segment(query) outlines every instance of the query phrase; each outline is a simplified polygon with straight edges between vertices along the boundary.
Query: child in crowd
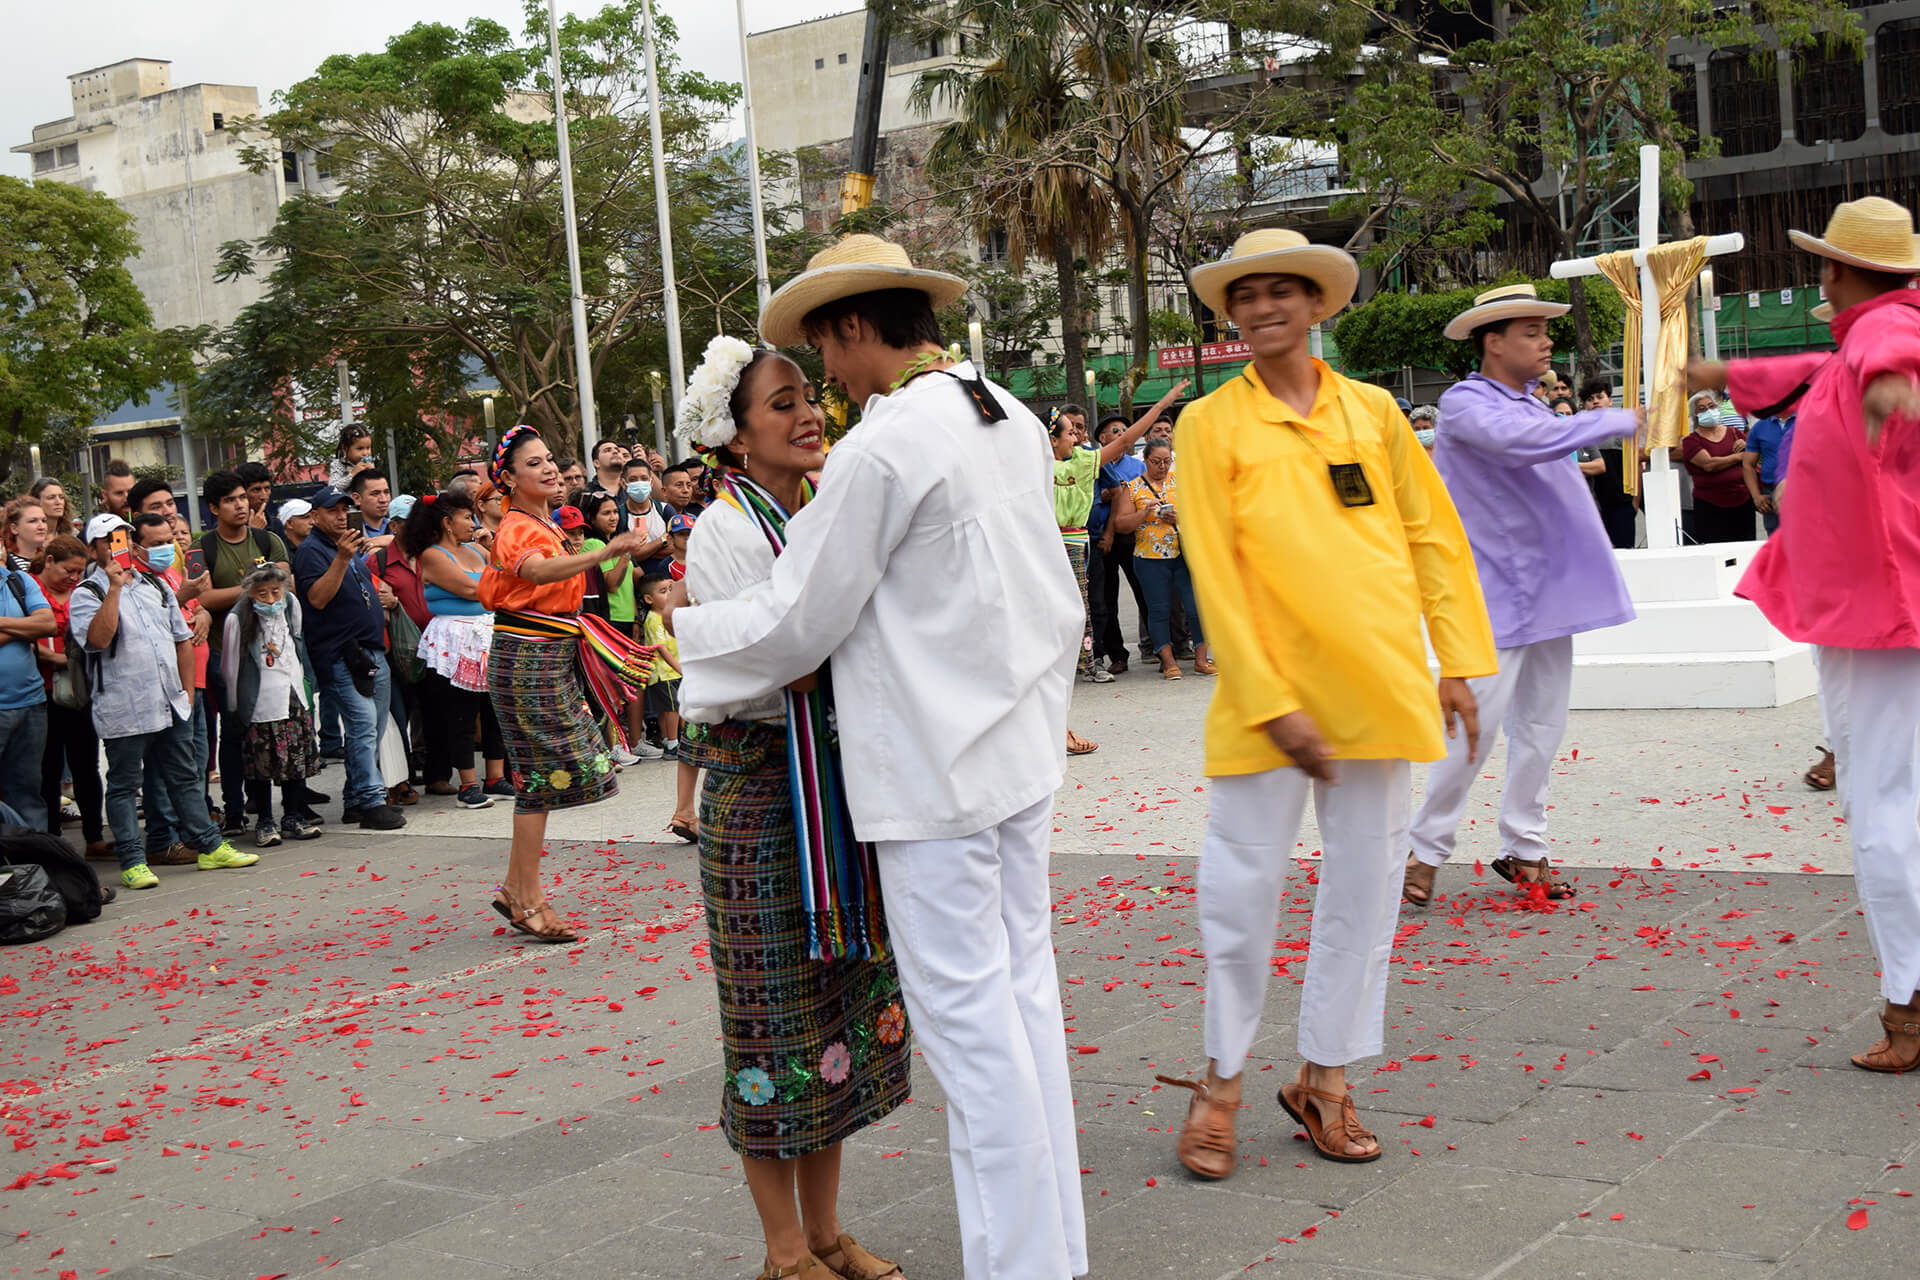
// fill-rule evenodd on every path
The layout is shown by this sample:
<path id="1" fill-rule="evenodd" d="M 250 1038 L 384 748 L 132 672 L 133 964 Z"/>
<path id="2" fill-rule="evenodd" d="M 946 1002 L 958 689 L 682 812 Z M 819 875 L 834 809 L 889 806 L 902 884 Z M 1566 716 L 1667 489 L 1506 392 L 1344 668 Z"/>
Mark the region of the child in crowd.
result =
<path id="1" fill-rule="evenodd" d="M 555 510 L 554 517 L 560 529 L 567 554 L 573 555 L 581 553 L 587 532 L 587 522 L 580 509 L 572 505 L 561 505 Z"/>
<path id="2" fill-rule="evenodd" d="M 674 580 L 662 575 L 646 575 L 640 580 L 639 591 L 648 608 L 643 628 L 642 643 L 655 647 L 655 661 L 645 697 L 647 714 L 658 721 L 665 751 L 670 755 L 677 753 L 679 724 L 677 693 L 680 671 L 677 643 L 661 619 Z M 684 551 L 685 536 L 681 537 L 680 551 Z"/>
<path id="3" fill-rule="evenodd" d="M 242 749 L 249 805 L 259 816 L 254 841 L 260 848 L 279 845 L 282 835 L 302 841 L 320 836 L 320 819 L 306 807 L 304 780 L 319 773 L 320 762 L 314 732 L 308 677 L 311 668 L 304 642 L 300 610 L 287 569 L 268 561 L 249 571 L 240 584 L 240 596 L 225 622 L 222 664 L 227 698 L 236 722 L 245 726 Z M 281 784 L 285 826 L 275 825 L 270 783 Z"/>
<path id="4" fill-rule="evenodd" d="M 668 568 L 668 575 L 671 581 L 677 582 L 684 579 L 686 571 L 686 553 L 695 518 L 686 514 L 677 514 L 669 522 L 667 539 L 671 562 Z"/>
<path id="5" fill-rule="evenodd" d="M 347 490 L 354 475 L 373 466 L 372 457 L 373 440 L 370 432 L 363 424 L 351 423 L 341 428 L 335 456 L 329 464 L 329 485 L 343 491 Z"/>

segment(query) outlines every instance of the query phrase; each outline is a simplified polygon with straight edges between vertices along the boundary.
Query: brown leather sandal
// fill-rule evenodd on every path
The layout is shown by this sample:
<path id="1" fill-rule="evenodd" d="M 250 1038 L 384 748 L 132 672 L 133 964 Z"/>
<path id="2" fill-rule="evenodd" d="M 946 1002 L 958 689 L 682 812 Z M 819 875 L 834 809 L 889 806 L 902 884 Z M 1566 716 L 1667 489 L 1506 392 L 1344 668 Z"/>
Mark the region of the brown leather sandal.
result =
<path id="1" fill-rule="evenodd" d="M 1819 791 L 1833 791 L 1836 785 L 1836 755 L 1831 749 L 1823 749 L 1822 759 L 1807 770 L 1803 777 L 1804 782 L 1812 789 Z"/>
<path id="2" fill-rule="evenodd" d="M 906 1280 L 904 1273 L 898 1264 L 874 1254 L 863 1247 L 849 1234 L 841 1233 L 837 1240 L 836 1247 L 820 1259 L 829 1272 L 843 1280 Z M 825 1258 L 839 1255 L 842 1260 L 837 1266 L 825 1262 Z"/>
<path id="3" fill-rule="evenodd" d="M 1082 738 L 1069 729 L 1067 733 L 1066 746 L 1067 754 L 1071 756 L 1082 756 L 1090 754 L 1098 750 L 1098 744 Z"/>
<path id="4" fill-rule="evenodd" d="M 1193 1090 L 1194 1095 L 1176 1145 L 1176 1155 L 1182 1165 L 1197 1176 L 1209 1180 L 1221 1180 L 1234 1173 L 1237 1148 L 1235 1116 L 1241 1104 L 1216 1098 L 1207 1083 L 1156 1074 L 1156 1080 L 1167 1085 Z"/>
<path id="5" fill-rule="evenodd" d="M 1297 1081 L 1281 1087 L 1278 1100 L 1283 1109 L 1305 1129 L 1317 1154 L 1327 1160 L 1343 1163 L 1368 1163 L 1380 1159 L 1383 1153 L 1376 1136 L 1358 1124 L 1356 1109 L 1350 1094 L 1332 1094 L 1306 1085 L 1307 1072 L 1304 1066 Z M 1340 1104 L 1340 1118 L 1331 1124 L 1324 1124 L 1319 1111 L 1308 1099 Z M 1369 1155 L 1350 1155 L 1344 1149 L 1349 1145 L 1365 1145 L 1372 1142 L 1374 1149 Z"/>
<path id="6" fill-rule="evenodd" d="M 1544 858 L 1533 862 L 1520 861 L 1509 857 L 1500 857 L 1489 864 L 1493 871 L 1507 881 L 1523 888 L 1536 882 L 1546 887 L 1546 898 L 1553 900 L 1571 899 L 1576 895 L 1572 886 L 1553 880 L 1550 861 Z"/>
<path id="7" fill-rule="evenodd" d="M 1402 898 L 1410 905 L 1419 910 L 1426 910 L 1432 904 L 1437 868 L 1423 862 L 1409 853 L 1404 873 Z"/>
<path id="8" fill-rule="evenodd" d="M 1920 1013 L 1910 1008 L 1902 1011 L 1908 1016 L 1903 1020 L 1897 1020 L 1887 1012 L 1880 1014 L 1880 1020 L 1887 1034 L 1865 1053 L 1851 1056 L 1851 1063 L 1860 1069 L 1879 1073 L 1902 1074 L 1920 1068 L 1920 1043 L 1916 1043 L 1910 1056 L 1903 1059 L 1896 1055 L 1893 1040 L 1896 1034 L 1909 1040 L 1920 1040 Z"/>
<path id="9" fill-rule="evenodd" d="M 500 897 L 493 902 L 494 908 L 506 917 L 514 930 L 543 943 L 562 944 L 579 941 L 579 936 L 571 927 L 560 921 L 550 902 L 544 900 L 530 907 L 522 907 L 504 887 L 500 891 Z M 537 926 L 528 922 L 544 913 L 554 922 Z"/>
<path id="10" fill-rule="evenodd" d="M 810 1252 L 798 1262 L 784 1267 L 776 1267 L 768 1258 L 758 1280 L 835 1280 L 839 1276 L 815 1255 Z"/>

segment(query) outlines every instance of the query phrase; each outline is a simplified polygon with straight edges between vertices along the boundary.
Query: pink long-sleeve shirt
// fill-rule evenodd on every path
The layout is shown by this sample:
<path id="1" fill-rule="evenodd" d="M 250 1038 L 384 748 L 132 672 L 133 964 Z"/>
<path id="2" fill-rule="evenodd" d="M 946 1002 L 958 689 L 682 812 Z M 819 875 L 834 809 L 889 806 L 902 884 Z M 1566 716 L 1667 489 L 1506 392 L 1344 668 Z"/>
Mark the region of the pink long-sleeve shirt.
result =
<path id="1" fill-rule="evenodd" d="M 1782 522 L 1745 574 L 1736 592 L 1756 604 L 1776 627 L 1794 640 L 1825 646 L 1864 649 L 1920 647 L 1920 423 L 1892 418 L 1872 449 L 1866 442 L 1861 403 L 1866 385 L 1885 373 L 1920 379 L 1920 291 L 1897 290 L 1845 309 L 1830 324 L 1840 347 L 1837 353 L 1736 360 L 1728 366 L 1728 390 L 1743 409 L 1773 404 L 1810 377 L 1799 411 L 1795 444 L 1782 497 Z"/>

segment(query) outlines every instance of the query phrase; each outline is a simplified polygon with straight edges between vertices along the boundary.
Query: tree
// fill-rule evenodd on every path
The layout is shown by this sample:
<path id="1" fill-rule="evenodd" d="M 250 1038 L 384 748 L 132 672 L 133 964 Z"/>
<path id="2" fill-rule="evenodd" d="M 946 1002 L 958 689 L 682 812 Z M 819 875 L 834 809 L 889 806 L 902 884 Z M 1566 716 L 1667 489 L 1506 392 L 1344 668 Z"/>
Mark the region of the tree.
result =
<path id="1" fill-rule="evenodd" d="M 339 194 L 294 198 L 262 243 L 226 246 L 224 273 L 270 272 L 265 295 L 224 334 L 195 396 L 199 418 L 229 434 L 285 438 L 289 452 L 312 454 L 316 443 L 290 403 L 330 401 L 335 358 L 348 359 L 371 424 L 445 455 L 466 437 L 475 402 L 468 389 L 482 377 L 497 384 L 510 418 L 541 425 L 558 443 L 574 434 L 579 418 L 544 4 L 529 0 L 523 37 L 489 21 L 416 25 L 376 53 L 329 57 L 259 121 L 243 122 L 256 166 L 277 163 L 281 148 L 326 154 Z M 646 369 L 664 367 L 663 302 L 645 99 L 641 3 L 627 0 L 562 23 L 561 38 L 592 370 L 600 403 L 643 405 Z M 715 131 L 737 102 L 737 89 L 680 68 L 669 21 L 657 30 L 663 141 L 669 164 L 686 346 L 697 352 L 715 327 L 751 333 L 757 308 L 742 157 L 715 148 Z M 796 238 L 778 235 L 770 248 L 778 271 L 805 251 Z"/>
<path id="2" fill-rule="evenodd" d="M 74 438 L 102 414 L 124 402 L 138 399 L 182 375 L 195 334 L 183 330 L 154 330 L 151 311 L 125 265 L 139 250 L 132 217 L 106 196 L 61 183 L 32 183 L 0 176 L 0 268 L 6 272 L 6 288 L 0 292 L 0 455 L 9 473 L 20 471 L 28 443 Z"/>
<path id="3" fill-rule="evenodd" d="M 1471 343 L 1445 338 L 1445 324 L 1470 306 L 1483 285 L 1463 289 L 1432 292 L 1378 292 L 1365 303 L 1343 314 L 1335 324 L 1334 336 L 1344 363 L 1351 371 L 1384 372 L 1409 367 L 1437 369 L 1461 378 L 1479 366 Z M 1625 308 L 1613 290 L 1599 290 L 1590 297 L 1588 315 L 1593 339 L 1607 347 L 1621 339 Z M 1570 350 L 1576 342 L 1573 319 L 1570 313 L 1549 321 L 1549 334 L 1558 353 Z M 1541 297 L 1550 301 L 1567 302 L 1570 281 L 1547 281 L 1537 286 Z M 1507 279 L 1518 281 L 1519 273 L 1512 273 Z"/>
<path id="4" fill-rule="evenodd" d="M 1510 224 L 1529 222 L 1553 257 L 1578 257 L 1600 227 L 1609 205 L 1638 178 L 1638 146 L 1652 141 L 1664 145 L 1662 187 L 1681 235 L 1692 234 L 1682 148 L 1695 140 L 1673 106 L 1683 78 L 1668 62 L 1668 43 L 1680 38 L 1714 47 L 1742 47 L 1771 64 L 1774 50 L 1813 40 L 1858 45 L 1860 27 L 1843 0 L 1773 0 L 1762 9 L 1707 0 L 1655 0 L 1627 5 L 1594 5 L 1585 0 L 1537 0 L 1526 6 L 1496 6 L 1493 22 L 1464 40 L 1448 40 L 1440 26 L 1416 25 L 1398 5 L 1354 0 L 1384 32 L 1363 62 L 1363 76 L 1341 118 L 1354 185 L 1395 205 L 1395 216 L 1376 219 L 1379 237 L 1369 254 L 1370 266 L 1409 268 L 1416 284 L 1471 277 L 1456 254 L 1491 229 L 1500 203 Z M 1585 285 L 1576 281 L 1570 295 L 1579 371 L 1584 378 L 1599 368 Z M 1438 259 L 1421 256 L 1437 246 Z"/>

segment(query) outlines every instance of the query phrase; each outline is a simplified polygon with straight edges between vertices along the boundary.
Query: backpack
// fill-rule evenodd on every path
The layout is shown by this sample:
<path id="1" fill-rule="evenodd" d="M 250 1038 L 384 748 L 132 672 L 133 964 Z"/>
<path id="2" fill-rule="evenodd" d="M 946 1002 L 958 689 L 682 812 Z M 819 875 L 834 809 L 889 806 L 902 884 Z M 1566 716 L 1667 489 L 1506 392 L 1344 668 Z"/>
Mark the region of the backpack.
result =
<path id="1" fill-rule="evenodd" d="M 63 898 L 53 887 L 45 871 L 35 865 L 0 867 L 0 944 L 23 944 L 37 942 L 60 931 L 66 924 L 66 907 Z"/>
<path id="2" fill-rule="evenodd" d="M 257 559 L 256 563 L 265 563 L 271 560 L 271 535 L 268 530 L 255 528 L 250 530 L 255 548 Z M 195 545 L 202 554 L 210 570 L 215 562 L 216 549 L 213 541 L 218 537 L 217 527 L 203 533 Z"/>
<path id="3" fill-rule="evenodd" d="M 61 838 L 30 828 L 8 825 L 0 828 L 0 873 L 7 868 L 38 868 L 64 903 L 63 921 L 67 924 L 87 924 L 100 916 L 103 903 L 111 899 L 92 867 Z"/>

